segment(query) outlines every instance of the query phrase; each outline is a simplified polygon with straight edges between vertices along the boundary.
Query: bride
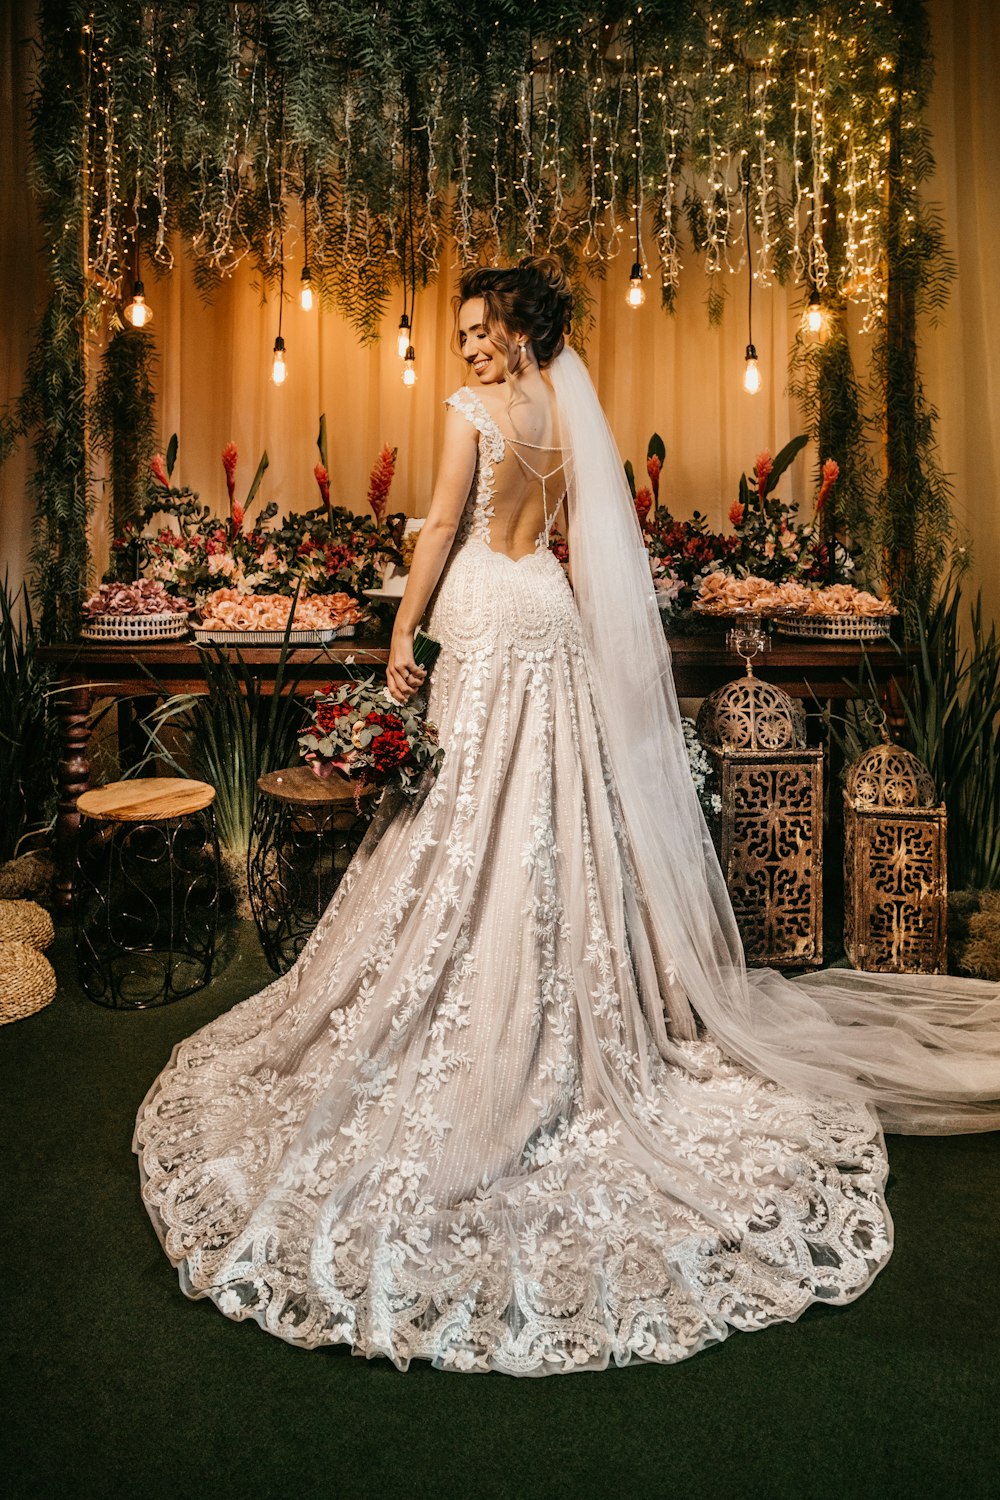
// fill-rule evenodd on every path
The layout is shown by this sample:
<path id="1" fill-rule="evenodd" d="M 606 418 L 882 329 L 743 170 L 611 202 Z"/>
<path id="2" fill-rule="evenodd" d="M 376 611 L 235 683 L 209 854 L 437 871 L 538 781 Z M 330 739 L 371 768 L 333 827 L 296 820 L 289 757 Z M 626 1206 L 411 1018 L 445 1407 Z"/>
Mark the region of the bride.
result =
<path id="1" fill-rule="evenodd" d="M 513 269 L 474 270 L 461 278 L 456 338 L 477 382 L 449 396 L 441 467 L 392 636 L 387 684 L 403 700 L 424 686 L 412 644 L 420 621 L 443 645 L 429 685 L 429 709 L 446 752 L 442 770 L 415 805 L 384 806 L 294 969 L 182 1043 L 142 1104 L 135 1133 L 146 1205 L 186 1293 L 303 1347 L 342 1343 L 405 1368 L 416 1357 L 450 1369 L 533 1375 L 684 1358 L 738 1330 L 796 1318 L 812 1301 L 847 1303 L 866 1288 L 891 1254 L 883 1130 L 993 1129 L 1000 1121 L 1000 997 L 990 984 L 831 972 L 793 983 L 770 971 L 746 972 L 731 908 L 692 785 L 648 563 L 614 443 L 584 366 L 564 342 L 571 296 L 557 261 L 531 257 Z M 566 497 L 572 587 L 546 544 L 555 512 Z"/>

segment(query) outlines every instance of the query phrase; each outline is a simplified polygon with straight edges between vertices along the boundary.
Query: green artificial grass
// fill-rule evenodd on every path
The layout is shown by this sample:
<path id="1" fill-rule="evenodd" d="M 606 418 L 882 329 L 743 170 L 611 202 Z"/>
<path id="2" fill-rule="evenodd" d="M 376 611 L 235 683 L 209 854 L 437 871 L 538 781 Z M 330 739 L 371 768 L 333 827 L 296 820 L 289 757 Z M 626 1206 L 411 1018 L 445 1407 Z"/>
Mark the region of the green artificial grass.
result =
<path id="1" fill-rule="evenodd" d="M 847 1308 L 813 1308 L 796 1324 L 740 1335 L 686 1363 L 536 1379 L 446 1374 L 416 1362 L 404 1376 L 386 1361 L 365 1361 L 342 1349 L 305 1352 L 184 1298 L 141 1204 L 130 1142 L 135 1110 L 177 1040 L 269 980 L 252 927 L 239 929 L 225 967 L 207 991 L 161 1011 L 108 1013 L 86 1001 L 76 986 L 70 937 L 61 930 L 54 953 L 61 991 L 51 1008 L 0 1030 L 0 1092 L 6 1160 L 2 1235 L 10 1300 L 3 1319 L 9 1371 L 2 1391 L 5 1488 L 9 1496 L 154 1500 L 206 1496 L 259 1500 L 423 1500 L 564 1500 L 598 1497 L 840 1497 L 1000 1497 L 996 1442 L 1000 1427 L 1000 1296 L 994 1261 L 1000 1192 L 996 1136 L 892 1140 L 890 1203 L 898 1231 L 895 1255 L 867 1295 Z"/>

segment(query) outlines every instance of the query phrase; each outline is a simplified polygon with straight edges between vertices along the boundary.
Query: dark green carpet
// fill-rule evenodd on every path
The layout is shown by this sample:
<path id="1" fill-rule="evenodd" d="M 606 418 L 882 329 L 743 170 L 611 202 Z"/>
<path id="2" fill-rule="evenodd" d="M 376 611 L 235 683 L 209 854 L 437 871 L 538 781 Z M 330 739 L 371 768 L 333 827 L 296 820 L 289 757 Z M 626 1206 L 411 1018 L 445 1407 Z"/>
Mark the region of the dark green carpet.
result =
<path id="1" fill-rule="evenodd" d="M 898 1230 L 895 1256 L 868 1294 L 847 1309 L 812 1308 L 798 1323 L 742 1336 L 683 1364 L 534 1380 L 443 1374 L 416 1363 L 405 1376 L 384 1361 L 366 1362 L 342 1350 L 302 1352 L 183 1297 L 140 1202 L 130 1142 L 134 1111 L 177 1040 L 267 980 L 252 929 L 208 992 L 156 1013 L 114 1014 L 88 1004 L 76 990 L 67 935 L 60 933 L 55 956 L 62 992 L 44 1013 L 0 1030 L 6 1157 L 3 1233 L 9 1301 L 2 1318 L 11 1368 L 1 1393 L 6 1487 L 9 1495 L 182 1500 L 195 1495 L 290 1500 L 468 1496 L 483 1500 L 588 1497 L 973 1497 L 1000 1496 L 996 1472 L 1000 1351 L 996 1257 L 1000 1196 L 997 1137 L 893 1140 L 890 1202 Z"/>

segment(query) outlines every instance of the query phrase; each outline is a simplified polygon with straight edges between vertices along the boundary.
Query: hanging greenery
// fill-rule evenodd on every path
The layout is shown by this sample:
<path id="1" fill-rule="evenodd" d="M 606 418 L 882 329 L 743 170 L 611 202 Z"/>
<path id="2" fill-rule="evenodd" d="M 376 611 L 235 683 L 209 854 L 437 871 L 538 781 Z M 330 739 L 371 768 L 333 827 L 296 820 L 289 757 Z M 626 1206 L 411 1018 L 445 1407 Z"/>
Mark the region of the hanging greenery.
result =
<path id="1" fill-rule="evenodd" d="M 710 315 L 718 316 L 730 273 L 749 263 L 759 288 L 792 279 L 833 305 L 856 304 L 876 346 L 881 385 L 878 411 L 889 428 L 888 477 L 876 506 L 864 463 L 860 393 L 840 336 L 797 369 L 815 435 L 845 473 L 843 522 L 878 513 L 876 555 L 893 560 L 892 585 L 905 594 L 915 570 L 940 553 L 947 530 L 947 496 L 931 461 L 933 416 L 924 403 L 915 364 L 917 288 L 940 287 L 949 269 L 939 236 L 918 199 L 930 157 L 922 118 L 931 64 L 923 0 L 856 0 L 805 8 L 783 0 L 657 0 L 592 8 L 573 0 L 478 0 L 471 12 L 444 0 L 198 0 L 142 4 L 121 0 L 41 0 L 42 66 L 34 112 L 35 156 L 46 233 L 52 246 L 53 297 L 16 428 L 39 427 L 40 592 L 47 625 L 60 617 L 53 590 L 82 587 L 87 491 L 82 321 L 90 294 L 110 306 L 122 297 L 139 249 L 165 273 L 184 252 L 206 293 L 245 259 L 271 287 L 308 228 L 312 285 L 351 320 L 362 340 L 374 338 L 392 297 L 449 267 L 551 250 L 584 282 L 638 261 L 668 309 L 675 305 L 684 260 L 705 270 Z"/>
<path id="2" fill-rule="evenodd" d="M 112 501 L 111 516 L 114 535 L 120 534 L 128 522 L 136 518 L 146 501 L 148 467 L 156 446 L 153 377 L 155 362 L 155 346 L 150 331 L 118 326 L 105 350 L 92 409 L 94 439 L 108 454 Z"/>

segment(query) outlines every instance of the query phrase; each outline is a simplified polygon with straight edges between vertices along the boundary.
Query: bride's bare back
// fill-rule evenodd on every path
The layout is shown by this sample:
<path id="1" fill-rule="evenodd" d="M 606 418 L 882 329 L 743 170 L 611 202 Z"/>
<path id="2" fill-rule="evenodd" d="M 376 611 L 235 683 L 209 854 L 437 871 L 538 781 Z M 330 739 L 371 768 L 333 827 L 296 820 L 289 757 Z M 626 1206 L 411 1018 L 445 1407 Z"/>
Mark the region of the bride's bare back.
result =
<path id="1" fill-rule="evenodd" d="M 566 456 L 561 446 L 556 397 L 546 381 L 531 395 L 516 394 L 512 401 L 509 386 L 479 387 L 476 392 L 504 437 L 504 458 L 493 465 L 493 512 L 490 524 L 490 546 L 515 560 L 533 551 L 542 535 L 547 536 L 566 489 Z"/>

